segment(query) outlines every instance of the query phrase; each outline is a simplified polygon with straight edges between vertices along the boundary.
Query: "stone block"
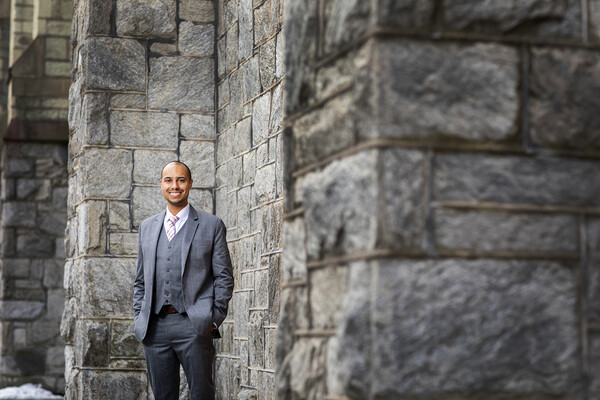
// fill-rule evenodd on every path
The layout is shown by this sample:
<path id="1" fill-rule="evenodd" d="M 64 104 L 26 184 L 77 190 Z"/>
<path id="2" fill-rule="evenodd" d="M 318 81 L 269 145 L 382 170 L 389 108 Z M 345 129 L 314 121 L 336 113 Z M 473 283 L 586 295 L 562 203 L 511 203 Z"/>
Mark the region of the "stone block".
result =
<path id="1" fill-rule="evenodd" d="M 580 38 L 581 18 L 580 2 L 571 0 L 564 1 L 558 0 L 523 0 L 512 2 L 497 2 L 486 4 L 472 0 L 450 0 L 444 4 L 444 21 L 446 29 L 456 31 L 472 31 L 489 34 L 510 34 L 549 37 Z"/>
<path id="2" fill-rule="evenodd" d="M 264 330 L 263 328 L 265 320 L 265 316 L 263 311 L 251 311 L 249 319 L 248 337 L 249 347 L 249 366 L 264 368 Z"/>
<path id="3" fill-rule="evenodd" d="M 122 399 L 139 400 L 144 400 L 148 397 L 149 384 L 147 380 L 147 376 L 145 372 L 131 371 L 104 371 L 89 369 L 91 370 L 83 370 L 79 373 L 78 378 L 83 398 L 113 398 L 117 392 Z"/>
<path id="4" fill-rule="evenodd" d="M 298 0 L 285 5 L 286 21 L 283 29 L 286 40 L 284 52 L 286 88 L 285 93 L 285 105 L 286 113 L 290 115 L 302 108 L 307 106 L 310 98 L 313 79 L 313 72 L 309 65 L 316 57 L 320 21 L 318 17 L 318 5 L 312 0 Z"/>
<path id="5" fill-rule="evenodd" d="M 272 0 L 266 0 L 253 10 L 254 16 L 254 45 L 257 46 L 274 34 L 276 29 L 277 29 L 278 15 L 273 15 L 272 4 Z"/>
<path id="6" fill-rule="evenodd" d="M 423 242 L 425 231 L 426 190 L 425 171 L 426 156 L 422 152 L 396 148 L 396 149 L 381 151 L 381 190 L 385 204 L 383 208 L 383 217 L 381 221 L 383 232 L 381 240 L 381 245 L 391 248 L 419 248 Z"/>
<path id="7" fill-rule="evenodd" d="M 131 172 L 133 168 L 131 151 L 120 149 L 110 149 L 90 148 L 83 151 L 79 160 L 79 168 L 80 178 L 79 183 L 83 186 L 82 190 L 84 198 L 93 197 L 126 198 L 130 197 L 131 179 Z M 114 167 L 119 165 L 119 169 Z"/>
<path id="8" fill-rule="evenodd" d="M 342 380 L 347 397 L 356 398 L 367 391 L 378 397 L 441 397 L 460 392 L 487 395 L 527 396 L 542 392 L 551 395 L 576 395 L 580 389 L 576 281 L 573 273 L 568 267 L 552 262 L 528 262 L 485 260 L 405 261 L 386 260 L 377 263 L 376 299 L 363 280 L 352 280 L 348 292 L 355 299 L 345 304 L 338 336 L 339 342 L 338 364 L 342 366 Z M 364 342 L 371 332 L 377 332 L 377 338 L 372 343 L 371 357 L 366 358 L 357 342 Z M 373 309 L 372 326 L 361 309 Z M 555 332 L 550 339 L 546 333 L 550 331 Z M 368 371 L 378 372 L 369 376 Z"/>
<path id="9" fill-rule="evenodd" d="M 433 186 L 433 195 L 436 200 L 443 201 L 491 202 L 506 203 L 519 203 L 594 207 L 600 204 L 600 175 L 596 173 L 598 166 L 597 162 L 588 160 L 536 158 L 513 156 L 499 156 L 472 154 L 441 154 L 436 156 Z"/>
<path id="10" fill-rule="evenodd" d="M 306 176 L 302 188 L 302 196 L 306 222 L 306 239 L 307 253 L 309 260 L 330 256 L 370 250 L 375 247 L 377 232 L 378 187 L 377 156 L 376 151 L 366 151 L 355 155 L 335 161 L 323 169 Z"/>
<path id="11" fill-rule="evenodd" d="M 178 54 L 177 45 L 170 43 L 166 43 L 156 42 L 151 44 L 150 49 L 150 53 L 153 55 L 174 56 Z"/>
<path id="12" fill-rule="evenodd" d="M 459 211 L 442 209 L 435 212 L 435 235 L 437 247 L 444 249 L 473 251 L 477 253 L 496 252 L 503 252 L 566 253 L 577 254 L 578 218 L 573 215 L 551 215 L 497 212 Z"/>
<path id="13" fill-rule="evenodd" d="M 185 55 L 210 57 L 214 54 L 214 25 L 210 24 L 206 25 L 196 25 L 192 22 L 184 21 L 179 24 L 179 50 Z"/>
<path id="14" fill-rule="evenodd" d="M 327 3 L 323 10 L 324 27 L 324 31 L 322 39 L 323 43 L 323 50 L 325 54 L 332 54 L 353 42 L 361 38 L 372 25 L 373 18 L 372 17 L 373 12 L 371 3 L 358 0 L 335 0 Z M 386 4 L 391 1 L 382 1 L 380 7 L 385 8 L 393 8 Z M 399 3 L 406 3 L 406 1 L 394 1 L 395 7 L 400 7 Z M 427 0 L 422 3 L 428 4 L 432 1 Z M 410 3 L 416 3 L 414 0 Z M 381 14 L 384 14 L 383 9 Z"/>
<path id="15" fill-rule="evenodd" d="M 306 240 L 306 236 L 303 218 L 296 218 L 291 221 L 285 221 L 283 227 L 283 259 L 282 264 L 283 282 L 296 281 L 304 281 L 307 279 L 306 252 L 305 244 Z"/>
<path id="16" fill-rule="evenodd" d="M 329 267 L 312 270 L 309 273 L 310 301 L 311 327 L 314 329 L 335 329 L 338 325 L 344 298 L 343 294 L 347 293 L 348 285 L 348 268 L 345 266 L 334 267 Z"/>
<path id="17" fill-rule="evenodd" d="M 111 136 L 111 143 L 123 146 L 145 146 L 150 147 L 177 148 L 177 136 L 179 125 L 179 116 L 175 113 L 171 113 L 136 111 L 112 111 L 110 116 Z"/>
<path id="18" fill-rule="evenodd" d="M 77 244 L 77 255 L 98 254 L 106 254 L 106 233 L 107 215 L 106 202 L 102 201 L 87 201 L 77 206 L 76 210 L 77 220 L 77 232 L 70 232 L 70 235 L 77 235 L 72 242 Z"/>
<path id="19" fill-rule="evenodd" d="M 293 126 L 294 146 L 294 165 L 299 168 L 318 162 L 353 145 L 355 141 L 356 127 L 354 116 L 355 110 L 352 97 L 347 95 L 333 99 L 318 110 L 306 114 L 299 118 Z"/>
<path id="20" fill-rule="evenodd" d="M 238 29 L 237 25 L 233 25 L 226 33 L 225 40 L 225 72 L 228 73 L 235 69 L 238 65 L 239 58 L 238 57 L 238 50 L 239 42 Z"/>
<path id="21" fill-rule="evenodd" d="M 274 254 L 268 257 L 268 308 L 270 323 L 273 324 L 277 324 L 279 319 L 279 312 L 281 304 L 280 290 L 282 275 L 281 260 L 282 258 L 280 254 Z"/>
<path id="22" fill-rule="evenodd" d="M 150 68 L 148 86 L 148 106 L 153 109 L 185 110 L 210 112 L 214 110 L 214 63 L 212 59 L 206 58 L 166 57 L 161 57 L 150 60 Z M 195 78 L 190 80 L 190 76 Z"/>
<path id="23" fill-rule="evenodd" d="M 118 36 L 162 37 L 170 37 L 176 35 L 176 1 L 172 0 L 118 0 L 116 12 L 116 28 Z"/>
<path id="24" fill-rule="evenodd" d="M 252 99 L 259 94 L 262 90 L 260 77 L 259 58 L 258 56 L 254 56 L 244 63 L 241 67 L 243 73 L 244 85 L 244 102 Z"/>
<path id="25" fill-rule="evenodd" d="M 62 288 L 64 280 L 64 258 L 57 260 L 44 260 L 43 286 L 47 288 Z M 63 304 L 64 302 L 64 292 L 63 294 Z M 63 306 L 61 306 L 62 311 Z"/>
<path id="26" fill-rule="evenodd" d="M 29 202 L 6 202 L 4 205 L 2 214 L 3 226 L 19 228 L 24 227 L 33 228 L 36 224 L 36 207 L 35 203 Z"/>
<path id="27" fill-rule="evenodd" d="M 30 260 L 27 258 L 22 259 L 10 258 L 4 258 L 3 263 L 2 276 L 4 280 L 19 278 L 28 278 L 30 273 Z"/>
<path id="28" fill-rule="evenodd" d="M 85 88 L 89 89 L 145 91 L 146 85 L 145 75 L 146 65 L 145 49 L 138 41 L 130 39 L 99 37 L 90 37 L 82 47 L 83 67 L 82 73 L 85 80 Z"/>
<path id="29" fill-rule="evenodd" d="M 55 242 L 52 238 L 48 238 L 47 236 L 37 232 L 31 231 L 19 231 L 16 242 L 16 255 L 20 257 L 53 257 L 55 253 Z"/>
<path id="30" fill-rule="evenodd" d="M 198 22 L 204 22 L 206 23 L 214 21 L 214 10 L 215 6 L 213 1 L 199 0 L 182 0 L 179 5 L 179 17 L 184 20 Z"/>
<path id="31" fill-rule="evenodd" d="M 260 83 L 263 89 L 263 90 L 269 88 L 274 84 L 276 79 L 275 75 L 276 61 L 276 39 L 274 38 L 264 43 L 261 47 L 259 51 L 260 73 Z"/>
<path id="32" fill-rule="evenodd" d="M 516 49 L 504 45 L 479 43 L 470 45 L 431 43 L 404 41 L 385 41 L 375 45 L 369 76 L 362 76 L 362 69 L 357 67 L 358 83 L 354 93 L 358 101 L 356 118 L 359 123 L 359 135 L 363 137 L 389 137 L 426 139 L 451 138 L 476 142 L 501 141 L 512 139 L 517 134 L 519 123 L 519 58 Z"/>
<path id="33" fill-rule="evenodd" d="M 252 56 L 254 46 L 253 33 L 253 9 L 252 0 L 240 0 L 238 10 L 238 25 L 239 29 L 238 52 L 239 60 L 244 60 Z"/>
<path id="34" fill-rule="evenodd" d="M 144 109 L 146 104 L 146 96 L 142 94 L 137 94 L 125 93 L 121 94 L 117 93 L 111 95 L 110 101 L 110 105 L 111 109 L 127 108 L 138 109 Z"/>
<path id="35" fill-rule="evenodd" d="M 252 144 L 255 146 L 268 139 L 269 132 L 269 121 L 271 105 L 271 92 L 266 92 L 255 100 L 253 104 L 252 117 Z"/>
<path id="36" fill-rule="evenodd" d="M 110 20 L 112 12 L 113 4 L 112 2 L 108 2 L 104 0 L 88 0 L 85 4 L 86 9 L 80 14 L 83 18 L 78 21 L 82 26 L 84 37 L 90 34 L 109 34 L 111 29 Z"/>
<path id="37" fill-rule="evenodd" d="M 26 199 L 40 201 L 48 200 L 50 196 L 51 190 L 51 180 L 45 179 L 17 179 L 16 184 L 16 195 L 17 199 L 25 200 Z"/>
<path id="38" fill-rule="evenodd" d="M 281 235 L 283 215 L 283 202 L 278 202 L 271 205 L 264 207 L 261 222 L 263 245 L 264 252 L 269 252 L 277 250 L 281 248 Z"/>
<path id="39" fill-rule="evenodd" d="M 78 298 L 79 318 L 114 316 L 115 317 L 131 317 L 132 313 L 131 303 L 136 266 L 136 258 L 89 258 L 73 265 L 73 272 L 77 279 L 74 283 Z"/>
<path id="40" fill-rule="evenodd" d="M 212 188 L 215 184 L 215 165 L 214 142 L 193 141 L 182 141 L 180 145 L 180 160 L 186 164 L 190 168 L 194 182 L 193 185 L 199 188 Z"/>
<path id="41" fill-rule="evenodd" d="M 60 320 L 63 312 L 65 300 L 65 290 L 62 288 L 57 288 L 53 289 L 48 289 L 46 293 L 47 294 L 46 305 L 46 313 L 45 318 L 52 319 L 55 321 L 61 321 Z M 58 327 L 59 323 L 57 322 L 53 334 L 58 336 Z"/>
<path id="42" fill-rule="evenodd" d="M 275 199 L 276 193 L 276 171 L 275 164 L 273 163 L 265 166 L 261 168 L 256 170 L 256 173 L 254 187 L 255 198 L 257 203 L 265 203 Z"/>
<path id="43" fill-rule="evenodd" d="M 114 230 L 129 230 L 131 222 L 130 207 L 130 203 L 128 202 L 111 201 L 109 204 L 109 229 Z"/>
<path id="44" fill-rule="evenodd" d="M 586 233 L 587 243 L 582 244 L 588 249 L 588 263 L 587 292 L 589 317 L 600 320 L 600 219 L 596 218 L 592 218 L 587 222 Z"/>
<path id="45" fill-rule="evenodd" d="M 45 57 L 48 59 L 68 59 L 68 42 L 67 38 L 56 38 L 48 37 L 46 41 Z"/>
<path id="46" fill-rule="evenodd" d="M 143 220 L 165 209 L 166 207 L 165 199 L 162 195 L 160 187 L 135 186 L 132 193 L 133 205 L 132 209 L 133 221 L 133 226 L 135 230 Z"/>
<path id="47" fill-rule="evenodd" d="M 212 140 L 216 138 L 215 125 L 215 115 L 191 114 L 183 114 L 181 117 L 181 123 L 180 130 L 181 136 L 188 138 L 192 138 Z"/>
<path id="48" fill-rule="evenodd" d="M 600 105 L 599 95 L 600 89 L 599 78 L 600 55 L 595 52 L 578 50 L 563 50 L 543 48 L 534 48 L 532 52 L 531 64 L 530 101 L 530 133 L 533 142 L 541 146 L 578 148 L 583 150 L 600 147 L 600 117 L 595 111 Z"/>
<path id="49" fill-rule="evenodd" d="M 118 357 L 141 358 L 143 357 L 142 345 L 135 336 L 133 328 L 133 321 L 112 321 L 111 328 L 111 344 L 110 353 L 112 357 Z"/>
<path id="50" fill-rule="evenodd" d="M 64 236 L 66 224 L 67 216 L 64 211 L 55 211 L 51 212 L 45 211 L 40 211 L 37 216 L 36 220 L 36 224 L 41 232 L 51 235 L 55 236 L 60 237 Z"/>
<path id="51" fill-rule="evenodd" d="M 133 179 L 136 184 L 158 184 L 161 178 L 161 172 L 163 167 L 171 161 L 177 160 L 177 155 L 176 151 L 148 150 L 138 149 L 140 150 L 134 150 L 133 160 L 134 159 Z"/>
<path id="52" fill-rule="evenodd" d="M 111 232 L 109 235 L 109 250 L 110 254 L 115 255 L 137 255 L 138 235 L 139 234 L 135 233 Z"/>
<path id="53" fill-rule="evenodd" d="M 4 176 L 8 178 L 9 177 L 16 177 L 18 178 L 32 175 L 34 168 L 34 160 L 25 159 L 19 158 L 7 158 L 4 163 Z"/>
<path id="54" fill-rule="evenodd" d="M 308 398 L 312 399 L 325 398 L 326 352 L 325 339 L 317 339 L 301 338 L 294 345 L 293 351 L 288 354 L 278 373 L 277 394 L 276 398 Z"/>
<path id="55" fill-rule="evenodd" d="M 247 291 L 245 292 L 239 292 L 235 293 L 232 299 L 232 307 L 235 311 L 233 317 L 235 322 L 234 329 L 234 337 L 248 337 L 249 321 L 249 310 L 252 306 L 252 292 Z"/>
<path id="56" fill-rule="evenodd" d="M 589 368 L 591 373 L 590 380 L 588 398 L 592 400 L 600 399 L 600 334 L 596 332 L 591 332 L 589 338 L 590 358 L 590 364 Z"/>
<path id="57" fill-rule="evenodd" d="M 0 300 L 0 317 L 3 321 L 14 320 L 19 320 L 30 321 L 38 318 L 45 312 L 45 303 L 41 302 L 26 301 L 22 301 Z"/>

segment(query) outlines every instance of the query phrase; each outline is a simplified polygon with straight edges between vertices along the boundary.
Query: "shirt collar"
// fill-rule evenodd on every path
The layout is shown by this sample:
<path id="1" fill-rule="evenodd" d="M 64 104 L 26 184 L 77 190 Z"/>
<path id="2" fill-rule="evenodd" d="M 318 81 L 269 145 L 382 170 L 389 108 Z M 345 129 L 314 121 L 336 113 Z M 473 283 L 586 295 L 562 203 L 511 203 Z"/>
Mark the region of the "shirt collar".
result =
<path id="1" fill-rule="evenodd" d="M 183 222 L 183 221 L 187 220 L 189 213 L 190 208 L 190 204 L 188 203 L 176 216 L 180 219 L 178 220 Z M 167 207 L 166 211 L 165 220 L 166 221 L 175 215 L 173 215 Z"/>

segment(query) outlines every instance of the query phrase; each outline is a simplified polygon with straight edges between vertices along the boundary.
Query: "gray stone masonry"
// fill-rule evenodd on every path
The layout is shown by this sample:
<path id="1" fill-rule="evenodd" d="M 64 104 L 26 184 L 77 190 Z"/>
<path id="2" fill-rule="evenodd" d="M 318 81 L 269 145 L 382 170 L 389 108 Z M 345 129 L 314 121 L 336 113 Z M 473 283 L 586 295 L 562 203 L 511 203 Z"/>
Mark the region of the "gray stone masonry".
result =
<path id="1" fill-rule="evenodd" d="M 276 354 L 277 399 L 358 400 L 524 398 L 600 399 L 600 149 L 597 130 L 600 102 L 597 80 L 600 1 L 525 1 L 499 2 L 462 0 L 428 1 L 396 0 L 318 2 L 303 0 L 286 3 L 284 32 L 285 74 L 284 126 L 285 188 L 281 297 Z M 245 79 L 231 75 L 233 85 Z M 252 122 L 253 134 L 261 122 Z"/>
<path id="2" fill-rule="evenodd" d="M 131 0 L 75 0 L 72 36 L 72 84 L 70 93 L 69 124 L 70 129 L 69 190 L 65 278 L 67 298 L 61 331 L 66 342 L 66 399 L 112 398 L 114 392 L 128 399 L 147 399 L 150 395 L 140 343 L 133 337 L 131 299 L 137 244 L 137 230 L 141 221 L 166 206 L 157 184 L 161 167 L 169 161 L 178 159 L 190 166 L 195 184 L 189 199 L 196 208 L 219 215 L 227 226 L 236 284 L 229 315 L 221 328 L 223 339 L 217 342 L 216 382 L 218 399 L 254 398 L 275 400 L 275 341 L 278 318 L 283 206 L 283 156 L 282 136 L 283 104 L 283 9 L 280 0 L 253 1 Z M 181 399 L 187 398 L 187 389 L 183 383 Z"/>
<path id="3" fill-rule="evenodd" d="M 5 142 L 2 155 L 3 174 L 2 179 L 2 289 L 0 299 L 1 352 L 0 357 L 0 386 L 13 386 L 31 382 L 39 383 L 56 392 L 64 391 L 64 344 L 59 331 L 65 295 L 63 284 L 64 252 L 64 232 L 66 221 L 65 205 L 67 200 L 67 154 L 66 143 L 45 143 Z"/>

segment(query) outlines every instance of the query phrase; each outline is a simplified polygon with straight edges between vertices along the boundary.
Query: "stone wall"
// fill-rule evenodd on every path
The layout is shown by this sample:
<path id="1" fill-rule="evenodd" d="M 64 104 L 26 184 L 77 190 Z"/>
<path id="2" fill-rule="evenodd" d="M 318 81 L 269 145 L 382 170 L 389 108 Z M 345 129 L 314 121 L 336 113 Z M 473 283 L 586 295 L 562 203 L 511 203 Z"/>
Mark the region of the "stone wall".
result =
<path id="1" fill-rule="evenodd" d="M 296 1 L 287 5 L 285 20 L 285 109 L 286 201 L 283 246 L 283 277 L 277 351 L 277 399 L 337 399 L 476 398 L 503 396 L 519 398 L 600 398 L 600 265 L 599 261 L 600 151 L 600 88 L 598 84 L 600 3 L 593 1 L 478 2 L 474 1 Z"/>
<path id="2" fill-rule="evenodd" d="M 59 334 L 59 327 L 63 309 L 65 292 L 63 288 L 65 209 L 67 194 L 66 170 L 67 154 L 65 142 L 45 143 L 19 142 L 6 142 L 3 149 L 2 160 L 3 171 L 2 182 L 2 285 L 0 305 L 1 348 L 0 363 L 0 387 L 35 382 L 60 393 L 64 387 L 64 344 Z"/>
<path id="3" fill-rule="evenodd" d="M 64 251 L 64 232 L 66 221 L 67 177 L 67 97 L 70 80 L 69 55 L 69 23 L 72 4 L 68 1 L 44 1 L 44 7 L 62 5 L 62 17 L 48 16 L 64 19 L 62 28 L 49 23 L 47 29 L 34 33 L 37 22 L 33 15 L 34 3 L 30 1 L 4 1 L 0 3 L 2 35 L 0 45 L 4 54 L 0 56 L 2 81 L 6 83 L 0 91 L 0 126 L 3 131 L 1 166 L 2 171 L 1 226 L 2 245 L 0 256 L 0 386 L 15 385 L 31 382 L 39 383 L 56 392 L 64 391 L 64 343 L 58 334 L 65 294 L 63 286 Z M 11 57 L 10 74 L 8 68 L 9 53 Z"/>
<path id="4" fill-rule="evenodd" d="M 231 312 L 223 327 L 224 339 L 219 341 L 216 374 L 219 397 L 223 399 L 249 398 L 274 399 L 275 341 L 279 310 L 279 292 L 281 253 L 281 232 L 283 208 L 283 179 L 282 127 L 283 105 L 283 1 L 219 0 L 218 5 L 217 43 L 218 55 L 217 169 L 216 212 L 228 225 L 228 239 L 234 267 L 235 285 Z"/>

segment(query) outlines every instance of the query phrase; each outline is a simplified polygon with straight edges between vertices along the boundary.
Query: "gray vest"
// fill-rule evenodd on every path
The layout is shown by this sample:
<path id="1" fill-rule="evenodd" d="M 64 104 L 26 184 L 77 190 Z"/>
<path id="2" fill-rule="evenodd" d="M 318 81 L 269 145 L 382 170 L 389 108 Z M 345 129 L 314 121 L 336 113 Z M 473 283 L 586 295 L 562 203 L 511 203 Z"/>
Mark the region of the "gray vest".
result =
<path id="1" fill-rule="evenodd" d="M 169 243 L 163 224 L 157 245 L 156 262 L 156 270 L 154 290 L 153 296 L 154 312 L 159 313 L 162 306 L 167 302 L 174 306 L 181 313 L 185 312 L 182 293 L 181 260 L 183 237 L 179 230 Z"/>

